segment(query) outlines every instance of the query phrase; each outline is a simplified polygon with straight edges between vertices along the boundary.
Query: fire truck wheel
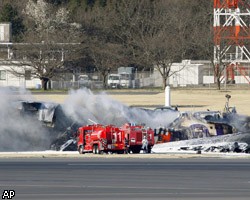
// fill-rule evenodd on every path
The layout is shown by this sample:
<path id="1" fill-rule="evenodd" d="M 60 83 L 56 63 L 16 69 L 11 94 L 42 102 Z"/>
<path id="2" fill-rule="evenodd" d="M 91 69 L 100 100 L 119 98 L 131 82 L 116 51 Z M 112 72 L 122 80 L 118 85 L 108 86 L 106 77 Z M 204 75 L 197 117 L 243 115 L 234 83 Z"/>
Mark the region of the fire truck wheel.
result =
<path id="1" fill-rule="evenodd" d="M 118 151 L 117 150 L 117 154 L 124 154 L 124 151 L 122 150 Z"/>
<path id="2" fill-rule="evenodd" d="M 132 149 L 132 152 L 135 154 L 140 153 L 141 148 L 140 150 L 140 148 L 136 148 Z"/>
<path id="3" fill-rule="evenodd" d="M 93 148 L 93 154 L 99 154 L 100 152 L 98 146 L 99 145 L 94 145 Z"/>
<path id="4" fill-rule="evenodd" d="M 96 154 L 96 146 L 95 144 L 92 148 L 93 155 L 94 154 Z"/>
<path id="5" fill-rule="evenodd" d="M 83 146 L 80 146 L 78 150 L 79 152 L 79 154 L 83 154 Z"/>
<path id="6" fill-rule="evenodd" d="M 97 144 L 96 146 L 96 154 L 100 154 L 100 151 Z"/>

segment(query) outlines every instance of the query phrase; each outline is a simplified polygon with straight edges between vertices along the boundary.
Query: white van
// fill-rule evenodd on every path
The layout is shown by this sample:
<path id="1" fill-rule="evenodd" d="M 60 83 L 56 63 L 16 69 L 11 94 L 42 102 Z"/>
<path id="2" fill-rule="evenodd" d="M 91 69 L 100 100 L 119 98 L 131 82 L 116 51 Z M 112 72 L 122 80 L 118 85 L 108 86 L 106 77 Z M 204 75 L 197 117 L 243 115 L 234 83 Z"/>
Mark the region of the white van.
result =
<path id="1" fill-rule="evenodd" d="M 129 73 L 124 72 L 120 73 L 120 81 L 121 87 L 126 88 L 131 88 L 132 86 L 132 81 L 131 74 Z"/>
<path id="2" fill-rule="evenodd" d="M 108 83 L 108 88 L 120 88 L 121 84 L 120 79 L 120 75 L 118 74 L 110 74 L 109 76 L 108 74 L 108 78 L 107 85 Z"/>

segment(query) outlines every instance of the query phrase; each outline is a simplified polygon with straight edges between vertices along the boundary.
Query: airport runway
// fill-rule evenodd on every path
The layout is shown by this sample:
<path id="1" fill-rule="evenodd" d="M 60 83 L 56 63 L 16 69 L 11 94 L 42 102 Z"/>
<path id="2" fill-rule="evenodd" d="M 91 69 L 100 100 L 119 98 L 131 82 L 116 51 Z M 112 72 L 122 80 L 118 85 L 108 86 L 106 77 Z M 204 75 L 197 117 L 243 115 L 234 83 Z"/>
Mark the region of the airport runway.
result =
<path id="1" fill-rule="evenodd" d="M 217 200 L 224 199 L 250 200 L 250 159 L 223 159 L 205 158 L 173 159 L 124 158 L 24 158 L 6 159 L 0 158 L 0 192 L 2 196 L 5 189 L 15 191 L 15 196 L 11 199 L 24 200 L 39 200 L 44 199 L 48 200 L 81 199 L 100 199 L 104 200 L 119 199 L 187 199 L 208 200 L 215 199 Z"/>

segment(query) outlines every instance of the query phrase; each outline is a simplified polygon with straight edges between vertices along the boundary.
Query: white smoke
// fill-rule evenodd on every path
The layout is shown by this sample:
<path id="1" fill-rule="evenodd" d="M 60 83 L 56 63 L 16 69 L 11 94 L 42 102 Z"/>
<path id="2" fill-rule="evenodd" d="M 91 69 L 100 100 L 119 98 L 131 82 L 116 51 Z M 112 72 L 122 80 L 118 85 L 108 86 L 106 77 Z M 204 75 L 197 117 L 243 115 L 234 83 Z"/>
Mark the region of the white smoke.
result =
<path id="1" fill-rule="evenodd" d="M 24 100 L 24 101 L 33 99 L 29 92 L 22 89 L 18 90 L 13 90 L 4 88 L 0 88 L 0 96 L 1 94 L 0 103 L 0 151 L 12 151 L 19 150 L 17 151 L 26 150 L 38 150 L 47 148 L 48 138 L 48 132 L 43 128 L 41 123 L 37 120 L 28 116 L 22 115 L 19 108 L 20 104 L 20 100 Z"/>
<path id="2" fill-rule="evenodd" d="M 125 105 L 118 101 L 112 99 L 104 93 L 94 94 L 88 89 L 80 89 L 82 90 L 70 91 L 68 98 L 65 101 L 63 108 L 66 114 L 71 117 L 78 123 L 87 124 L 92 123 L 88 119 L 95 121 L 97 123 L 106 125 L 109 124 L 120 126 L 127 122 L 132 123 L 143 123 L 147 126 L 152 128 L 156 128 L 160 126 L 166 126 L 174 120 L 178 116 L 178 112 L 150 112 L 139 108 L 135 108 L 129 107 Z"/>
<path id="3" fill-rule="evenodd" d="M 152 128 L 156 128 L 160 126 L 166 126 L 170 123 L 177 117 L 177 113 L 151 112 L 138 108 L 132 108 L 112 99 L 104 93 L 94 94 L 89 89 L 83 89 L 74 91 L 70 91 L 69 95 L 65 102 L 61 107 L 64 112 L 57 112 L 56 120 L 58 125 L 57 130 L 48 128 L 39 120 L 37 115 L 28 115 L 22 113 L 20 101 L 24 101 L 33 102 L 34 99 L 30 92 L 23 89 L 15 90 L 1 88 L 0 93 L 1 97 L 0 102 L 0 151 L 14 151 L 37 150 L 42 150 L 49 149 L 52 141 L 57 135 L 59 128 L 62 133 L 65 131 L 65 127 L 69 125 L 69 118 L 72 125 L 71 120 L 79 125 L 91 124 L 90 119 L 97 123 L 106 125 L 111 124 L 120 126 L 127 122 L 140 124 L 143 123 L 147 126 Z"/>

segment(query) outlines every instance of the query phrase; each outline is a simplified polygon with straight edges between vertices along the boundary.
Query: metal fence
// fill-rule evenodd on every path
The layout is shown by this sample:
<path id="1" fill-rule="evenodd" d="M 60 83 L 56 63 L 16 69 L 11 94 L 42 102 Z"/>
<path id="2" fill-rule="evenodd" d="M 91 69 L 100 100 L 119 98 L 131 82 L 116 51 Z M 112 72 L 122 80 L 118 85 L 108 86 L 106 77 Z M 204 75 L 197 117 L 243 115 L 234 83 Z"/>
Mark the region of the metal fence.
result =
<path id="1" fill-rule="evenodd" d="M 79 81 L 51 81 L 51 89 L 61 90 L 62 89 L 77 89 L 85 87 L 92 89 L 102 89 L 104 88 L 103 83 L 102 81 L 91 81 L 87 83 L 83 84 Z"/>
<path id="2" fill-rule="evenodd" d="M 78 74 L 73 75 L 71 72 L 67 74 L 61 74 L 49 81 L 48 88 L 56 90 L 60 90 L 77 89 L 81 88 L 86 87 L 90 89 L 106 89 L 104 85 L 104 81 L 102 80 L 102 76 L 96 74 Z M 155 72 L 155 74 L 148 72 L 141 72 L 135 74 L 134 79 L 130 82 L 132 82 L 129 87 L 132 89 L 141 88 L 147 88 L 162 87 L 162 78 L 159 74 L 157 77 Z M 37 89 L 41 89 L 41 80 L 37 79 L 26 80 L 23 78 L 18 77 L 13 79 L 8 78 L 5 80 L 0 80 L 0 87 L 23 87 L 31 89 L 32 88 Z M 217 87 L 213 80 L 214 80 L 213 76 L 202 76 L 203 80 L 202 84 L 190 84 L 182 85 L 176 82 L 169 83 L 173 87 L 184 87 L 195 88 L 199 87 L 206 88 L 215 88 Z M 245 87 L 249 88 L 250 86 L 242 76 L 240 81 L 238 77 L 239 76 L 235 76 L 236 84 L 230 86 L 223 83 L 221 85 L 222 88 L 229 87 Z M 79 79 L 81 78 L 86 76 L 88 77 L 87 81 Z"/>
<path id="3" fill-rule="evenodd" d="M 105 87 L 103 81 L 90 81 L 87 83 L 83 84 L 79 81 L 51 81 L 50 84 L 51 89 L 61 90 L 62 89 L 77 89 L 85 87 L 91 89 L 104 89 Z M 146 79 L 141 79 L 133 80 L 130 88 L 142 88 L 151 87 L 155 87 L 154 83 L 154 79 L 150 78 L 144 78 Z"/>
<path id="4" fill-rule="evenodd" d="M 92 89 L 104 89 L 105 87 L 104 82 L 101 76 L 95 73 L 96 74 L 89 74 L 85 73 L 87 74 L 79 74 L 75 75 L 69 74 L 64 74 L 63 77 L 65 78 L 61 78 L 57 80 L 52 80 L 50 81 L 50 85 L 51 89 L 59 89 L 57 90 L 64 89 L 78 89 L 84 87 L 86 87 Z M 130 81 L 132 82 L 130 88 L 139 88 L 152 87 L 156 87 L 155 83 L 155 79 L 147 72 L 143 73 L 140 73 L 136 74 L 134 80 Z M 85 80 L 80 78 L 84 78 L 85 76 L 89 77 Z"/>

